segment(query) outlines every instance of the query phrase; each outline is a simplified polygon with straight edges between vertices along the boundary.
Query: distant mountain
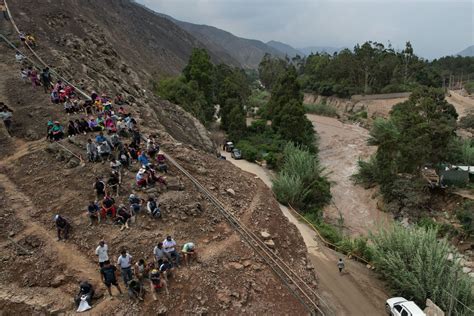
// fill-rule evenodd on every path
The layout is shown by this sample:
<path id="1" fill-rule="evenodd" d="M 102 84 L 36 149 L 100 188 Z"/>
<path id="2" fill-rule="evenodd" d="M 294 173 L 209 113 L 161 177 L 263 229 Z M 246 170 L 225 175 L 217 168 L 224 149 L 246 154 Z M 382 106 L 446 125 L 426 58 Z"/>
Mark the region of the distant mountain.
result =
<path id="1" fill-rule="evenodd" d="M 256 69 L 264 55 L 268 53 L 274 56 L 280 57 L 284 57 L 286 54 L 258 40 L 247 39 L 236 36 L 231 33 L 212 26 L 194 24 L 177 20 L 167 15 L 155 12 L 156 14 L 164 17 L 170 20 L 193 36 L 208 47 L 212 52 L 217 52 L 221 55 L 225 54 L 230 56 L 235 60 L 239 62 L 241 67 Z"/>
<path id="2" fill-rule="evenodd" d="M 302 52 L 305 55 L 309 55 L 312 53 L 327 53 L 331 55 L 332 55 L 336 52 L 338 52 L 342 50 L 342 48 L 329 47 L 323 46 L 313 46 L 309 47 L 299 48 L 297 49 Z"/>
<path id="3" fill-rule="evenodd" d="M 460 52 L 455 55 L 457 55 L 465 57 L 474 57 L 474 45 L 472 45 L 468 47 Z"/>
<path id="4" fill-rule="evenodd" d="M 289 45 L 278 41 L 273 41 L 273 40 L 266 43 L 267 45 L 272 47 L 283 53 L 289 57 L 291 58 L 297 56 L 295 55 L 303 56 L 304 54 L 300 51 Z"/>

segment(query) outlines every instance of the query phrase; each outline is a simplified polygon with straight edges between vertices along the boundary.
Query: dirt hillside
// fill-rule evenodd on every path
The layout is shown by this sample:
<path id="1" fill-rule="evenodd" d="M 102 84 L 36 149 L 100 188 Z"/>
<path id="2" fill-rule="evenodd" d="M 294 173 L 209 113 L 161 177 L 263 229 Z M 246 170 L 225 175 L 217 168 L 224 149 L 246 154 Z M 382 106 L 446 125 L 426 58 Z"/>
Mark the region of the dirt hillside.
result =
<path id="1" fill-rule="evenodd" d="M 47 119 L 55 119 L 64 124 L 71 119 L 80 118 L 81 114 L 67 116 L 60 105 L 52 105 L 47 94 L 21 81 L 13 51 L 2 44 L 0 48 L 0 99 L 14 110 L 14 138 L 8 138 L 2 125 L 0 129 L 0 174 L 1 260 L 4 267 L 0 273 L 0 305 L 11 314 L 73 313 L 72 297 L 77 293 L 79 280 L 87 279 L 95 286 L 98 296 L 91 314 L 176 314 L 193 313 L 304 314 L 305 310 L 257 255 L 248 247 L 197 189 L 173 167 L 168 171 L 168 181 L 182 182 L 184 190 L 167 189 L 159 186 L 139 192 L 133 185 L 137 164 L 125 173 L 117 204 L 124 202 L 130 193 L 135 192 L 141 197 L 155 196 L 159 198 L 163 213 L 162 220 L 152 220 L 143 213 L 129 229 L 122 231 L 114 225 L 89 226 L 85 211 L 88 201 L 94 199 L 92 184 L 96 175 L 107 175 L 110 171 L 108 164 L 90 163 L 83 165 L 61 146 L 50 144 L 44 140 Z M 203 126 L 177 106 L 157 99 L 143 89 L 148 83 L 142 69 L 131 61 L 136 57 L 111 40 L 115 35 L 106 23 L 95 24 L 94 11 L 98 2 L 66 1 L 38 1 L 13 1 L 10 6 L 20 28 L 37 33 L 39 55 L 87 91 L 122 92 L 131 104 L 125 107 L 138 119 L 144 133 L 158 133 L 161 146 L 228 206 L 233 208 L 236 216 L 256 233 L 267 230 L 275 244 L 274 251 L 304 279 L 317 289 L 317 284 L 302 238 L 295 227 L 283 216 L 269 189 L 249 175 L 208 153 L 214 149 Z M 148 294 L 143 303 L 136 303 L 123 296 L 109 297 L 100 281 L 94 249 L 101 238 L 107 241 L 112 259 L 116 260 L 120 248 L 126 247 L 135 259 L 151 260 L 153 247 L 170 233 L 180 245 L 189 241 L 196 242 L 200 256 L 197 263 L 179 269 L 170 281 L 170 298 L 161 293 L 156 303 Z M 57 242 L 53 219 L 58 212 L 73 224 L 69 241 Z M 71 151 L 83 155 L 86 139 L 95 135 L 82 135 L 60 142 Z M 113 21 L 114 8 L 106 5 L 128 6 L 128 1 L 103 1 L 101 20 Z M 2 29 L 6 29 L 12 40 L 17 41 L 12 27 L 2 21 Z M 123 44 L 127 37 L 119 40 Z M 122 20 L 120 14 L 115 20 Z"/>

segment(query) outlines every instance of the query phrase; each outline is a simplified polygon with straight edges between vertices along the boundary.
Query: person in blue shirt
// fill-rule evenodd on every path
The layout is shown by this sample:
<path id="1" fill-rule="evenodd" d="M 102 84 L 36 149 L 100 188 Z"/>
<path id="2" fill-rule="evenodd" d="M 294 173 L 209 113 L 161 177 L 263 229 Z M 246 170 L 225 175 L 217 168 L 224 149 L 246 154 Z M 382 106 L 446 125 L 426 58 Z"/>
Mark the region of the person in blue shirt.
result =
<path id="1" fill-rule="evenodd" d="M 102 143 L 107 141 L 106 137 L 103 134 L 103 132 L 100 132 L 99 135 L 96 136 L 96 143 Z"/>
<path id="2" fill-rule="evenodd" d="M 146 151 L 142 151 L 142 152 L 138 158 L 139 163 L 145 167 L 149 165 L 150 164 L 145 152 Z"/>

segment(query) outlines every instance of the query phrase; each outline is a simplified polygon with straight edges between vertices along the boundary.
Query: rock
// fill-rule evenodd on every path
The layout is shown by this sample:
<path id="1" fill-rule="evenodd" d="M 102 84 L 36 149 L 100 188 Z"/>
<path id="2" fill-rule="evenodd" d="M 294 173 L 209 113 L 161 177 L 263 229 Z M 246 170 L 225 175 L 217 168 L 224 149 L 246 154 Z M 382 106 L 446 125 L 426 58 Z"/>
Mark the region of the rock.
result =
<path id="1" fill-rule="evenodd" d="M 471 268 L 467 267 L 463 267 L 462 269 L 463 273 L 466 273 L 467 274 L 471 272 L 473 270 Z"/>
<path id="2" fill-rule="evenodd" d="M 228 266 L 237 270 L 242 270 L 244 267 L 245 266 L 237 262 L 231 262 L 227 264 Z"/>
<path id="3" fill-rule="evenodd" d="M 166 186 L 168 190 L 171 190 L 180 191 L 184 190 L 184 186 L 183 183 L 181 183 L 180 179 L 176 177 L 168 177 L 166 180 Z"/>
<path id="4" fill-rule="evenodd" d="M 424 310 L 425 314 L 428 316 L 443 316 L 445 315 L 441 308 L 440 308 L 429 299 L 427 299 L 426 302 L 426 307 Z"/>
<path id="5" fill-rule="evenodd" d="M 166 315 L 168 311 L 166 306 L 160 306 L 157 311 L 157 314 L 160 315 Z"/>
<path id="6" fill-rule="evenodd" d="M 267 240 L 271 238 L 271 236 L 268 232 L 264 231 L 261 231 L 260 233 L 261 237 L 265 240 Z"/>
<path id="7" fill-rule="evenodd" d="M 14 237 L 15 235 L 16 234 L 12 231 L 10 232 L 9 233 L 9 237 Z"/>
<path id="8" fill-rule="evenodd" d="M 69 169 L 77 167 L 80 165 L 80 161 L 78 159 L 72 158 L 74 159 L 70 159 L 66 165 L 64 166 Z"/>
<path id="9" fill-rule="evenodd" d="M 266 245 L 270 248 L 273 249 L 275 248 L 275 244 L 273 240 L 271 239 L 264 241 L 265 245 Z"/>
<path id="10" fill-rule="evenodd" d="M 373 267 L 369 264 L 367 264 L 366 267 L 367 269 L 371 269 Z"/>
<path id="11" fill-rule="evenodd" d="M 474 272 L 470 272 L 468 275 L 472 278 L 474 278 Z"/>
<path id="12" fill-rule="evenodd" d="M 225 192 L 231 196 L 235 196 L 235 191 L 232 189 L 230 188 L 226 190 L 227 191 Z"/>
<path id="13" fill-rule="evenodd" d="M 243 266 L 246 268 L 252 265 L 252 261 L 250 260 L 244 260 L 243 262 Z"/>
<path id="14" fill-rule="evenodd" d="M 453 261 L 454 257 L 455 256 L 451 253 L 449 253 L 447 259 L 447 260 L 452 261 Z"/>
<path id="15" fill-rule="evenodd" d="M 56 288 L 62 285 L 66 278 L 65 275 L 59 274 L 50 282 L 50 286 L 54 288 Z"/>

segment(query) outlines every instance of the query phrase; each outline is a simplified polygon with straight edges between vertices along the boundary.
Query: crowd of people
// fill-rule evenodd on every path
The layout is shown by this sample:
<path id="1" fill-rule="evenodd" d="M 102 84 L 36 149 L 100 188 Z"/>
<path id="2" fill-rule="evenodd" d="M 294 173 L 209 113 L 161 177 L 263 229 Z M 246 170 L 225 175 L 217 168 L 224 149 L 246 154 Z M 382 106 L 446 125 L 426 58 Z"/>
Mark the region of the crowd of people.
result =
<path id="1" fill-rule="evenodd" d="M 89 162 L 110 162 L 110 174 L 106 177 L 96 177 L 93 186 L 96 199 L 89 202 L 86 211 L 90 226 L 104 223 L 117 224 L 121 230 L 129 229 L 132 224 L 137 225 L 139 213 L 144 212 L 156 220 L 162 217 L 159 201 L 155 196 L 141 197 L 136 193 L 129 194 L 126 203 L 119 203 L 115 200 L 120 197 L 120 189 L 122 182 L 122 174 L 127 172 L 133 164 L 140 164 L 135 177 L 135 185 L 137 189 L 158 185 L 166 185 L 165 175 L 168 171 L 165 155 L 162 154 L 156 136 L 152 135 L 145 141 L 138 127 L 137 122 L 124 107 L 127 103 L 122 94 L 117 94 L 113 99 L 104 94 L 99 95 L 94 91 L 87 100 L 82 100 L 73 86 L 57 80 L 54 84 L 49 68 L 45 68 L 41 71 L 31 66 L 21 67 L 21 77 L 25 83 L 30 81 L 34 89 L 40 86 L 44 86 L 44 91 L 50 95 L 52 104 L 63 104 L 65 113 L 69 115 L 82 112 L 84 116 L 69 120 L 65 129 L 58 120 L 49 120 L 47 124 L 47 140 L 58 141 L 66 137 L 91 134 L 87 141 L 85 151 Z M 108 246 L 104 241 L 100 241 L 96 249 L 101 279 L 111 296 L 113 285 L 122 294 L 118 279 L 119 273 L 131 298 L 143 300 L 147 283 L 155 300 L 157 291 L 163 290 L 169 295 L 168 282 L 174 271 L 184 261 L 187 266 L 196 256 L 196 248 L 193 242 L 184 243 L 180 252 L 176 242 L 170 235 L 162 241 L 157 243 L 150 255 L 153 259 L 140 258 L 136 261 L 126 249 L 122 249 L 116 261 L 109 260 Z M 56 227 L 58 241 L 69 239 L 73 224 L 63 214 L 55 214 L 53 219 Z M 81 303 L 93 304 L 94 288 L 88 281 L 82 281 L 75 301 L 78 307 Z M 11 130 L 12 109 L 0 102 L 0 114 L 9 134 Z M 22 33 L 21 40 L 31 46 L 37 45 L 33 37 Z M 14 57 L 22 66 L 26 64 L 26 59 L 20 52 Z"/>
<path id="2" fill-rule="evenodd" d="M 153 259 L 147 260 L 141 258 L 137 260 L 124 248 L 121 249 L 116 261 L 111 262 L 109 254 L 109 248 L 105 241 L 101 240 L 95 250 L 99 266 L 101 279 L 107 289 L 110 296 L 112 296 L 112 286 L 114 286 L 121 295 L 122 289 L 118 281 L 119 274 L 130 298 L 139 300 L 143 300 L 147 283 L 154 300 L 158 299 L 156 294 L 163 290 L 169 295 L 168 283 L 173 274 L 175 269 L 180 267 L 181 257 L 183 258 L 186 265 L 188 265 L 197 258 L 197 253 L 195 245 L 193 242 L 184 243 L 180 252 L 177 250 L 178 246 L 175 240 L 171 236 L 167 236 L 163 241 L 157 243 L 150 255 Z M 87 281 L 80 282 L 80 288 L 75 300 L 77 306 L 84 300 L 91 306 L 94 293 L 94 287 Z"/>

